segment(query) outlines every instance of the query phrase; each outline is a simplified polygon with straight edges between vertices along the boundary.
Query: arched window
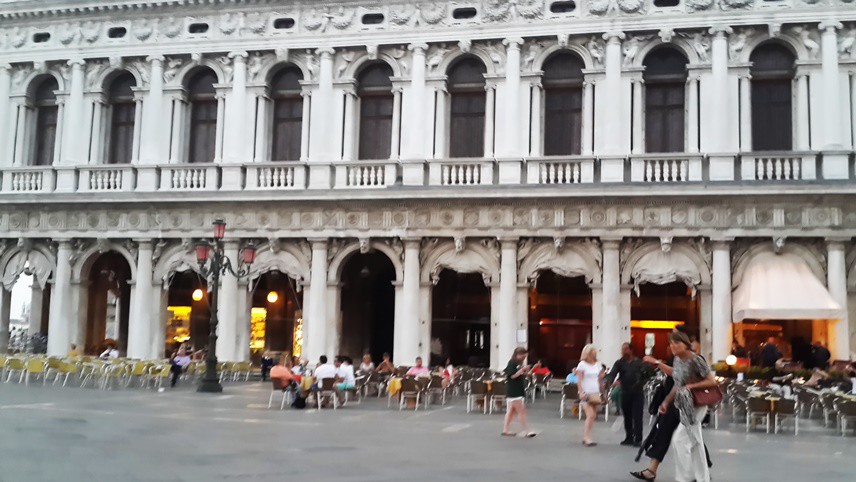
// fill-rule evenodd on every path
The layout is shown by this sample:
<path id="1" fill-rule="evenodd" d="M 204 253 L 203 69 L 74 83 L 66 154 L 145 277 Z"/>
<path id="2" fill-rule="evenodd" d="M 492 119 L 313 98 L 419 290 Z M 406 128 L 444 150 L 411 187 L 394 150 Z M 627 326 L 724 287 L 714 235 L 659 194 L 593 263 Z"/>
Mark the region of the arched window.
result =
<path id="1" fill-rule="evenodd" d="M 676 49 L 664 47 L 655 50 L 648 54 L 643 63 L 645 67 L 643 77 L 645 84 L 645 133 L 646 151 L 650 153 L 683 152 L 685 148 L 685 89 L 687 77 L 687 58 Z"/>
<path id="2" fill-rule="evenodd" d="M 136 84 L 135 78 L 129 73 L 125 72 L 114 78 L 109 87 L 108 96 L 108 103 L 110 115 L 109 131 L 107 136 L 108 146 L 108 155 L 106 160 L 107 164 L 127 164 L 131 162 L 133 156 L 134 128 L 136 109 L 133 93 L 133 88 Z"/>
<path id="3" fill-rule="evenodd" d="M 299 67 L 289 66 L 278 71 L 271 80 L 270 87 L 273 108 L 272 117 L 271 161 L 294 161 L 300 159 L 303 106 L 300 82 L 303 77 Z"/>
<path id="4" fill-rule="evenodd" d="M 56 79 L 48 75 L 31 89 L 31 98 L 35 116 L 34 130 L 32 137 L 32 164 L 39 166 L 48 166 L 53 163 L 57 141 L 58 113 L 57 99 L 55 92 L 59 87 Z"/>
<path id="5" fill-rule="evenodd" d="M 758 47 L 751 53 L 751 103 L 752 147 L 754 151 L 773 150 L 792 150 L 792 82 L 794 78 L 794 69 L 795 57 L 786 47 L 771 41 Z"/>
<path id="6" fill-rule="evenodd" d="M 449 156 L 453 158 L 484 157 L 485 120 L 486 104 L 485 79 L 486 68 L 481 61 L 473 57 L 465 57 L 454 64 L 448 71 L 448 90 L 450 97 L 449 142 Z"/>
<path id="7" fill-rule="evenodd" d="M 378 62 L 370 65 L 361 71 L 357 79 L 357 94 L 359 98 L 359 159 L 390 159 L 394 99 L 390 77 L 394 74 L 391 67 L 384 62 Z"/>
<path id="8" fill-rule="evenodd" d="M 210 69 L 206 68 L 195 74 L 187 84 L 188 98 L 190 110 L 190 120 L 188 162 L 193 163 L 208 163 L 213 162 L 215 154 L 216 134 L 218 103 L 216 99 L 214 85 L 217 81 L 216 74 Z"/>
<path id="9" fill-rule="evenodd" d="M 573 155 L 581 152 L 583 63 L 577 56 L 566 51 L 554 54 L 544 63 L 542 81 L 544 96 L 544 155 Z"/>

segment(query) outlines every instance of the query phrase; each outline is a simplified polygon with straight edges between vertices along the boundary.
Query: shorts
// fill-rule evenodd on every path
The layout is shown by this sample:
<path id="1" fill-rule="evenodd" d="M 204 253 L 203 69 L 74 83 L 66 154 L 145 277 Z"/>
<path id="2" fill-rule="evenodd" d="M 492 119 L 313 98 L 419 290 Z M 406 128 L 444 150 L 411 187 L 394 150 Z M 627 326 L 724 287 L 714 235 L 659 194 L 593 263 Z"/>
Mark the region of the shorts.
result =
<path id="1" fill-rule="evenodd" d="M 507 398 L 506 401 L 506 405 L 507 411 L 511 411 L 511 407 L 514 402 L 522 402 L 524 401 L 524 397 L 513 397 L 511 398 Z"/>
<path id="2" fill-rule="evenodd" d="M 337 385 L 338 390 L 345 390 L 354 389 L 354 385 L 353 384 L 339 383 Z"/>

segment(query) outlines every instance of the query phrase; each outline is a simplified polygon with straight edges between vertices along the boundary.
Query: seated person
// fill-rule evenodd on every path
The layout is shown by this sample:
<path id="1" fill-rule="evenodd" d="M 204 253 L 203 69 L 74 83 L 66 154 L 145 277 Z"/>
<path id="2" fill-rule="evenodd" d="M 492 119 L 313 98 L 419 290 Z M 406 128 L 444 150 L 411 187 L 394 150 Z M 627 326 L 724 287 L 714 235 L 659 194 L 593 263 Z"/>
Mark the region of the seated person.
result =
<path id="1" fill-rule="evenodd" d="M 268 374 L 271 370 L 275 363 L 274 359 L 272 355 L 269 351 L 265 351 L 261 359 L 260 365 L 261 369 L 261 381 L 263 382 L 267 380 Z"/>
<path id="2" fill-rule="evenodd" d="M 578 382 L 578 378 L 575 373 L 571 371 L 566 378 L 566 383 L 577 384 Z"/>
<path id="3" fill-rule="evenodd" d="M 355 389 L 355 377 L 353 365 L 352 365 L 347 357 L 339 356 L 336 363 L 337 367 L 337 378 L 340 380 L 336 387 L 339 391 Z"/>
<path id="4" fill-rule="evenodd" d="M 281 362 L 270 369 L 270 378 L 272 379 L 276 378 L 281 380 L 284 388 L 289 386 L 294 382 L 295 391 L 299 397 L 301 393 L 300 383 L 301 377 L 293 373 L 290 357 L 284 354 L 281 358 Z"/>
<path id="5" fill-rule="evenodd" d="M 389 353 L 383 353 L 383 361 L 378 365 L 377 369 L 377 373 L 384 375 L 387 375 L 395 373 L 395 367 L 391 361 Z"/>
<path id="6" fill-rule="evenodd" d="M 332 364 L 329 364 L 326 356 L 322 355 L 319 359 L 319 364 L 316 368 L 314 373 L 315 377 L 315 382 L 312 387 L 314 391 L 323 386 L 323 380 L 329 378 L 337 379 L 337 367 Z"/>
<path id="7" fill-rule="evenodd" d="M 809 387 L 819 387 L 823 384 L 822 382 L 829 379 L 829 374 L 819 368 L 815 368 L 810 378 L 804 384 L 804 386 Z"/>
<path id="8" fill-rule="evenodd" d="M 539 359 L 532 368 L 531 373 L 534 375 L 541 375 L 546 376 L 551 374 L 551 371 L 543 364 L 543 360 Z"/>
<path id="9" fill-rule="evenodd" d="M 110 343 L 105 351 L 100 354 L 99 358 L 104 359 L 114 359 L 119 357 L 119 353 L 114 344 Z"/>
<path id="10" fill-rule="evenodd" d="M 359 369 L 360 373 L 367 374 L 371 373 L 375 370 L 375 366 L 371 358 L 371 354 L 365 354 L 362 359 Z"/>
<path id="11" fill-rule="evenodd" d="M 430 376 L 430 371 L 427 367 L 423 366 L 423 362 L 421 357 L 416 357 L 416 365 L 409 369 L 406 374 L 407 376 L 420 377 L 426 377 Z"/>
<path id="12" fill-rule="evenodd" d="M 172 376 L 171 381 L 171 387 L 175 387 L 180 376 L 187 368 L 191 362 L 191 358 L 187 353 L 184 345 L 182 345 L 170 362 L 171 366 L 171 372 Z"/>

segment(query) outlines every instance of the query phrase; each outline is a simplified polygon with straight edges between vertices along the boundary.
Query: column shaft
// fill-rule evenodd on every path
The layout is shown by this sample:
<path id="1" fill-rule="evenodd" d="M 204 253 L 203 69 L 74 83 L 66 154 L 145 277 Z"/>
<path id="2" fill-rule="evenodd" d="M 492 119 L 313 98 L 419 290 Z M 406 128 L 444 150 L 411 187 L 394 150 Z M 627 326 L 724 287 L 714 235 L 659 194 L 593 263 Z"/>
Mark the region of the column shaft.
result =
<path id="1" fill-rule="evenodd" d="M 848 311 L 847 298 L 848 300 L 846 273 L 846 260 L 845 243 L 838 241 L 827 241 L 827 255 L 828 289 L 833 298 L 841 307 L 843 314 L 842 319 L 831 322 L 828 329 L 829 339 L 829 347 L 833 359 L 850 359 L 850 345 Z"/>
<path id="2" fill-rule="evenodd" d="M 393 360 L 400 364 L 411 363 L 419 354 L 419 329 L 422 321 L 420 315 L 420 264 L 419 260 L 420 252 L 420 240 L 404 240 L 404 260 L 402 286 L 401 292 L 402 298 L 399 311 L 395 323 Z"/>
<path id="3" fill-rule="evenodd" d="M 499 346 L 498 356 L 499 368 L 510 358 L 516 346 L 516 333 L 523 320 L 517 321 L 517 239 L 501 240 L 500 280 L 498 309 L 500 310 L 498 320 L 500 334 L 498 338 Z"/>
<path id="4" fill-rule="evenodd" d="M 729 355 L 732 336 L 731 289 L 731 264 L 729 243 L 725 241 L 715 241 L 713 245 L 712 264 L 712 321 L 711 334 L 713 362 L 723 360 Z"/>
<path id="5" fill-rule="evenodd" d="M 485 87 L 486 91 L 485 125 L 484 144 L 484 157 L 489 158 L 494 156 L 495 122 L 495 94 L 496 88 L 492 85 L 488 85 Z"/>
<path id="6" fill-rule="evenodd" d="M 740 77 L 739 83 L 740 97 L 740 148 L 741 152 L 751 152 L 753 149 L 752 143 L 751 88 L 751 76 L 747 73 Z"/>
<path id="7" fill-rule="evenodd" d="M 70 326 L 71 320 L 70 312 L 71 302 L 71 267 L 70 260 L 72 253 L 71 243 L 67 240 L 63 240 L 58 243 L 57 258 L 57 265 L 51 292 L 49 320 L 48 355 L 57 356 L 64 356 L 67 352 L 68 347 L 71 340 L 71 330 Z"/>
<path id="8" fill-rule="evenodd" d="M 621 336 L 620 331 L 621 297 L 619 254 L 620 241 L 614 240 L 604 240 L 602 247 L 602 263 L 603 267 L 602 292 L 602 306 L 600 327 L 596 327 L 593 336 L 593 342 L 601 353 L 600 360 L 609 366 L 619 357 Z"/>
<path id="9" fill-rule="evenodd" d="M 229 273 L 220 277 L 220 291 L 218 299 L 218 324 L 217 357 L 219 361 L 236 361 L 235 347 L 238 329 L 237 324 L 238 294 L 238 279 Z M 223 243 L 225 256 L 229 258 L 237 270 L 239 257 L 239 242 L 231 240 Z"/>
<path id="10" fill-rule="evenodd" d="M 139 241 L 138 248 L 136 273 L 133 287 L 134 293 L 132 297 L 133 303 L 129 319 L 127 347 L 127 356 L 131 358 L 149 359 L 157 355 L 150 352 L 153 328 L 163 329 L 154 321 L 152 312 L 153 286 L 152 282 L 153 272 L 152 260 L 153 252 L 153 246 L 150 240 Z"/>
<path id="11" fill-rule="evenodd" d="M 327 239 L 312 241 L 312 254 L 308 302 L 306 306 L 308 313 L 304 313 L 304 353 L 313 363 L 323 352 L 327 344 L 327 272 L 328 268 L 327 251 Z"/>

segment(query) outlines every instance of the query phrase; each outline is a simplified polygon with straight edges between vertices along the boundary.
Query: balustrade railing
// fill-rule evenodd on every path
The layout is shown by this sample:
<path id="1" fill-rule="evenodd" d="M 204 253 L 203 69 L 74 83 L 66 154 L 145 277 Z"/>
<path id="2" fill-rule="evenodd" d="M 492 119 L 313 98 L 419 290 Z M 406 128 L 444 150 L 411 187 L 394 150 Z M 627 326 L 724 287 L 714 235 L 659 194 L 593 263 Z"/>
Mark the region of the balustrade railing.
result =
<path id="1" fill-rule="evenodd" d="M 247 166 L 247 189 L 269 190 L 290 189 L 302 189 L 306 187 L 305 165 L 295 162 L 282 163 L 256 164 Z"/>
<path id="2" fill-rule="evenodd" d="M 335 165 L 335 187 L 340 188 L 382 188 L 395 184 L 397 177 L 397 163 L 389 161 L 368 162 L 364 161 L 352 161 Z"/>
<path id="3" fill-rule="evenodd" d="M 429 185 L 452 186 L 489 185 L 494 184 L 494 160 L 459 159 L 457 160 L 439 160 L 429 161 Z"/>
<path id="4" fill-rule="evenodd" d="M 1 192 L 18 192 L 22 193 L 41 192 L 48 192 L 53 191 L 55 187 L 56 171 L 49 166 L 43 167 L 17 168 L 3 168 L 2 179 L 2 185 L 0 185 Z"/>
<path id="5" fill-rule="evenodd" d="M 785 181 L 808 180 L 816 179 L 816 155 L 811 153 L 778 153 L 773 152 L 769 153 L 757 153 L 744 155 L 742 159 L 742 180 L 769 181 Z"/>
<path id="6" fill-rule="evenodd" d="M 133 166 L 91 166 L 80 169 L 78 191 L 131 191 L 134 187 L 134 176 L 135 172 Z"/>
<path id="7" fill-rule="evenodd" d="M 219 188 L 218 169 L 216 165 L 195 166 L 191 165 L 170 165 L 166 166 L 161 166 L 160 190 L 215 190 Z"/>
<path id="8" fill-rule="evenodd" d="M 573 184 L 590 183 L 594 181 L 594 159 L 590 158 L 535 158 L 527 160 L 527 184 Z"/>
<path id="9" fill-rule="evenodd" d="M 677 154 L 678 155 L 659 155 L 635 156 L 631 157 L 631 182 L 666 183 L 678 183 L 702 180 L 702 156 L 698 155 L 694 156 Z"/>

